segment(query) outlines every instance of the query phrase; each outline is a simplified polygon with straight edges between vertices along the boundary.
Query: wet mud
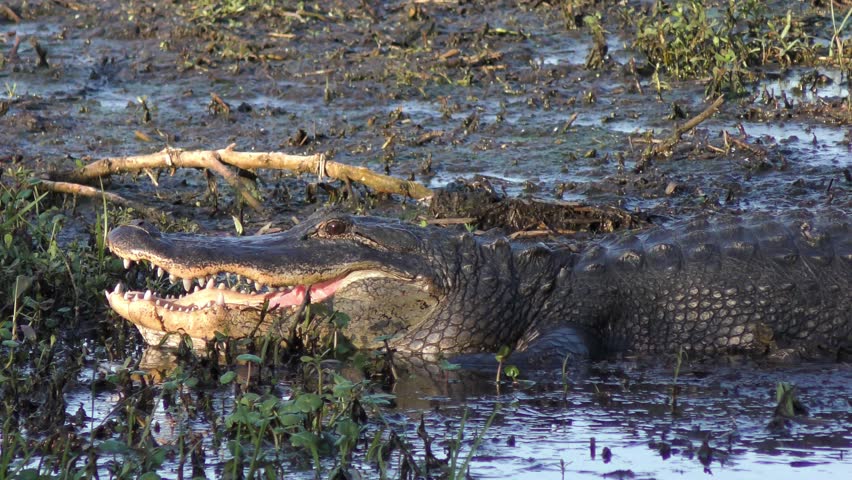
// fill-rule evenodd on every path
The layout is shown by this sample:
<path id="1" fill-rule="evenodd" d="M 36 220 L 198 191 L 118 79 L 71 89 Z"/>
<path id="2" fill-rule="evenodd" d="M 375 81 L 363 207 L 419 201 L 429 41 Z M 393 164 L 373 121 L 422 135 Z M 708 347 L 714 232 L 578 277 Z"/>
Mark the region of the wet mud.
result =
<path id="1" fill-rule="evenodd" d="M 308 5 L 249 2 L 251 8 L 233 11 L 186 2 L 5 2 L 21 19 L 0 17 L 0 166 L 44 172 L 63 171 L 99 158 L 155 152 L 163 148 L 216 149 L 235 143 L 240 150 L 327 153 L 332 159 L 442 188 L 459 178 L 485 178 L 496 195 L 544 201 L 580 202 L 621 211 L 621 220 L 665 222 L 705 213 L 835 209 L 852 211 L 852 136 L 848 76 L 832 67 L 764 67 L 743 96 L 729 96 L 716 114 L 686 134 L 664 155 L 647 155 L 648 149 L 709 105 L 702 80 L 670 81 L 660 90 L 651 65 L 631 47 L 629 28 L 615 6 L 606 10 L 607 48 L 596 69 L 585 67 L 594 42 L 586 30 L 573 28 L 563 9 L 547 2 L 361 2 L 342 0 Z M 470 469 L 474 478 L 582 478 L 764 477 L 768 474 L 841 475 L 850 469 L 852 376 L 846 364 L 707 366 L 681 375 L 679 406 L 671 410 L 671 358 L 657 363 L 625 361 L 596 365 L 572 365 L 566 381 L 550 373 L 528 374 L 536 383 L 496 391 L 491 376 L 416 370 L 396 387 L 397 405 L 390 415 L 412 440 L 421 414 L 444 443 L 455 435 L 463 409 L 470 408 L 469 440 L 499 404 L 499 413 Z M 105 178 L 105 187 L 214 232 L 232 231 L 236 215 L 249 232 L 268 224 L 283 229 L 347 188 L 278 171 L 253 171 L 263 197 L 264 211 L 242 209 L 227 188 L 200 171 L 178 170 Z M 796 384 L 810 413 L 771 425 L 778 381 Z M 356 208 L 409 218 L 426 212 L 422 206 L 360 192 Z M 67 401 L 70 416 L 80 403 L 89 404 L 90 383 L 82 379 Z M 810 34 L 827 43 L 828 19 L 820 9 Z M 92 211 L 69 208 L 68 215 L 80 225 L 92 223 Z M 110 412 L 116 398 L 96 396 L 97 411 Z M 85 238 L 87 229 L 71 225 L 66 235 Z M 547 228 L 550 216 L 533 223 Z"/>

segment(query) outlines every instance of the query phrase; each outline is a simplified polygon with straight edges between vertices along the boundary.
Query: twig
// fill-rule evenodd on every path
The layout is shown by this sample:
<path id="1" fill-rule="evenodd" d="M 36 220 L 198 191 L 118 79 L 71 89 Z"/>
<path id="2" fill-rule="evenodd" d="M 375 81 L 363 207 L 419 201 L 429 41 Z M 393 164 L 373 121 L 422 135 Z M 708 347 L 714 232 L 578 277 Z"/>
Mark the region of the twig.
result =
<path id="1" fill-rule="evenodd" d="M 579 113 L 578 112 L 574 112 L 565 123 L 562 128 L 562 132 L 565 133 L 569 130 L 578 117 Z"/>
<path id="2" fill-rule="evenodd" d="M 539 230 L 519 231 L 512 233 L 507 237 L 511 240 L 521 238 L 525 239 L 542 237 L 554 235 L 573 235 L 578 233 L 578 230 L 562 229 L 558 229 L 554 230 Z"/>
<path id="3" fill-rule="evenodd" d="M 478 219 L 475 217 L 463 217 L 459 218 L 450 218 L 434 219 L 430 219 L 426 220 L 426 223 L 432 225 L 451 225 L 468 224 L 476 222 Z"/>
<path id="4" fill-rule="evenodd" d="M 743 140 L 737 138 L 727 133 L 727 131 L 724 131 L 724 137 L 726 141 L 731 143 L 740 148 L 749 152 L 758 157 L 763 157 L 767 155 L 767 150 L 759 146 L 750 144 Z"/>
<path id="5" fill-rule="evenodd" d="M 16 14 L 11 8 L 4 3 L 0 3 L 0 14 L 4 15 L 6 18 L 15 23 L 19 23 L 22 21 L 21 17 Z"/>
<path id="6" fill-rule="evenodd" d="M 105 197 L 111 203 L 138 210 L 147 218 L 152 219 L 159 219 L 161 215 L 161 211 L 144 206 L 144 205 L 111 192 L 107 192 L 96 188 L 75 183 L 61 182 L 57 182 L 41 179 L 39 185 L 52 192 L 69 194 L 95 198 Z"/>
<path id="7" fill-rule="evenodd" d="M 680 140 L 683 134 L 691 130 L 712 116 L 724 102 L 724 96 L 720 96 L 709 106 L 702 112 L 676 128 L 668 139 L 656 145 L 653 149 L 653 155 L 663 155 L 670 151 Z"/>

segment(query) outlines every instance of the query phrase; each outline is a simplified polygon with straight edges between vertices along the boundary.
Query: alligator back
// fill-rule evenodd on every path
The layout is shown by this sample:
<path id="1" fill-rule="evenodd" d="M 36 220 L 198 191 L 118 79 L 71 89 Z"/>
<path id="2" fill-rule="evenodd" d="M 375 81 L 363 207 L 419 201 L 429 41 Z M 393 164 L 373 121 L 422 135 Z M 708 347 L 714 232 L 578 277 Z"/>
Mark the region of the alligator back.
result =
<path id="1" fill-rule="evenodd" d="M 805 212 L 795 212 L 779 219 L 766 215 L 701 219 L 668 228 L 658 228 L 635 235 L 610 237 L 582 252 L 575 262 L 568 310 L 541 317 L 549 320 L 536 322 L 521 343 L 521 347 L 567 323 L 591 331 L 606 351 L 670 352 L 682 349 L 709 355 L 733 351 L 764 352 L 789 347 L 808 356 L 838 353 L 838 349 L 852 345 L 852 234 L 847 215 L 835 212 L 817 218 Z"/>

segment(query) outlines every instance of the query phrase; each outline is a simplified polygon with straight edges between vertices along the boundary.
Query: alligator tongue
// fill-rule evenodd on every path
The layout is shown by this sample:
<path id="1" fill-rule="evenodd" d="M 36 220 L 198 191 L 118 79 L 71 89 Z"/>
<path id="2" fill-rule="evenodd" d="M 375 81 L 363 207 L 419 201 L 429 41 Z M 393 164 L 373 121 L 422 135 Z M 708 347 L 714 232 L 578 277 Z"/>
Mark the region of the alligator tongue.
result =
<path id="1" fill-rule="evenodd" d="M 269 310 L 281 307 L 296 306 L 301 305 L 304 300 L 308 286 L 299 285 L 284 293 L 275 294 L 267 297 L 269 301 Z M 312 303 L 320 302 L 333 295 L 343 281 L 343 277 L 322 282 L 310 286 L 310 298 Z"/>

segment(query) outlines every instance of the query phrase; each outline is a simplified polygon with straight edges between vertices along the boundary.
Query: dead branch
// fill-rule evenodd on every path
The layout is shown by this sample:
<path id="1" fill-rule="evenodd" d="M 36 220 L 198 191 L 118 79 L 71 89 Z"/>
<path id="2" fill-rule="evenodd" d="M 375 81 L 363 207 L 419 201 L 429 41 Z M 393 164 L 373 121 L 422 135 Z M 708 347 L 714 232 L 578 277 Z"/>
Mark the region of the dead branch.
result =
<path id="1" fill-rule="evenodd" d="M 720 96 L 709 106 L 703 111 L 683 124 L 675 128 L 669 138 L 656 145 L 653 149 L 653 155 L 663 155 L 669 152 L 680 141 L 681 136 L 694 128 L 712 116 L 720 107 L 724 102 L 724 96 Z"/>
<path id="2" fill-rule="evenodd" d="M 69 194 L 95 198 L 104 197 L 108 202 L 126 207 L 135 209 L 148 219 L 159 219 L 161 215 L 161 211 L 147 207 L 139 203 L 121 196 L 117 194 L 92 187 L 74 183 L 62 182 L 57 182 L 41 179 L 39 185 L 52 192 Z"/>
<path id="3" fill-rule="evenodd" d="M 477 221 L 477 217 L 462 217 L 458 218 L 442 218 L 430 219 L 426 220 L 426 223 L 432 225 L 442 225 L 440 226 L 455 225 L 472 224 Z"/>
<path id="4" fill-rule="evenodd" d="M 16 14 L 11 8 L 4 3 L 0 3 L 0 13 L 12 22 L 16 23 L 20 23 L 22 21 L 21 17 Z"/>
<path id="5" fill-rule="evenodd" d="M 241 152 L 233 150 L 234 144 L 223 149 L 208 151 L 185 151 L 181 149 L 167 148 L 155 153 L 144 155 L 105 158 L 91 163 L 75 171 L 53 175 L 53 178 L 61 178 L 70 182 L 87 183 L 104 176 L 153 168 L 205 168 L 210 169 L 222 176 L 253 208 L 260 208 L 256 200 L 240 184 L 238 177 L 223 164 L 247 170 L 260 168 L 288 170 L 297 174 L 310 173 L 325 176 L 344 181 L 348 180 L 361 183 L 378 192 L 403 195 L 417 199 L 423 199 L 432 195 L 432 190 L 417 182 L 398 179 L 377 173 L 365 167 L 358 167 L 325 160 L 324 153 L 307 156 L 286 154 L 278 152 Z"/>
<path id="6" fill-rule="evenodd" d="M 568 236 L 577 234 L 578 230 L 562 229 L 555 230 L 539 230 L 517 231 L 508 235 L 508 239 L 514 240 L 519 238 L 524 239 L 557 236 Z"/>
<path id="7" fill-rule="evenodd" d="M 730 147 L 730 143 L 758 157 L 764 157 L 768 154 L 767 150 L 757 145 L 750 144 L 744 140 L 739 139 L 731 135 L 726 131 L 723 130 L 723 137 L 726 147 Z"/>

